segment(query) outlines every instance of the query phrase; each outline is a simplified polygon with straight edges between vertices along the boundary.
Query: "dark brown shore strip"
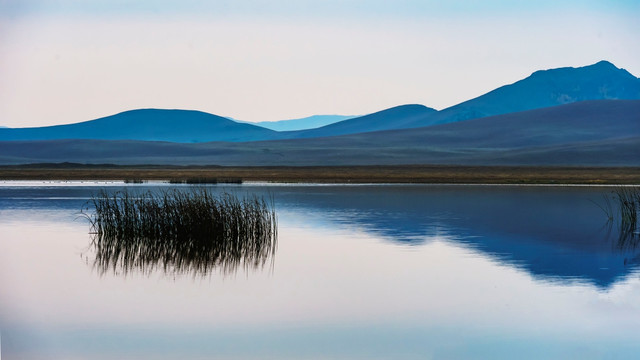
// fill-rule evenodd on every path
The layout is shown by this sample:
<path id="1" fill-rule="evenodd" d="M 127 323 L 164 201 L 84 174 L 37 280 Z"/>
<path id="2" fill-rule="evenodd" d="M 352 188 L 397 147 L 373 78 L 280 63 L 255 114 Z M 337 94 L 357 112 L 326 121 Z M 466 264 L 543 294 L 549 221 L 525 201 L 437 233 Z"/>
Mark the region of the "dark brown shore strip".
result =
<path id="1" fill-rule="evenodd" d="M 506 184 L 640 184 L 640 167 L 587 167 L 481 166 L 408 165 L 390 166 L 336 166 L 284 167 L 231 167 L 209 166 L 127 166 L 105 165 L 59 164 L 30 164 L 32 165 L 0 166 L 0 180 L 126 180 L 130 181 L 151 180 L 162 180 L 185 181 L 189 179 L 214 180 L 221 182 L 255 181 L 297 183 L 305 182 L 322 183 L 409 183 Z"/>

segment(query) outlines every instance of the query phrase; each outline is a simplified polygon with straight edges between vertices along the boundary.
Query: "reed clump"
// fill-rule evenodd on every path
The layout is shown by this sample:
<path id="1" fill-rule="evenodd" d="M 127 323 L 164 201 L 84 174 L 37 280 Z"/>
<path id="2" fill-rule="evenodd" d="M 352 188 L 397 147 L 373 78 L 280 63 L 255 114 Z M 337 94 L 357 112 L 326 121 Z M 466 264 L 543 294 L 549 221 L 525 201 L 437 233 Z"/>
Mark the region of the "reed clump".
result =
<path id="1" fill-rule="evenodd" d="M 604 201 L 603 205 L 597 204 L 605 213 L 608 219 L 609 233 L 614 223 L 618 225 L 618 247 L 625 248 L 637 247 L 640 240 L 640 234 L 638 220 L 638 213 L 640 213 L 640 187 L 619 187 L 614 190 L 610 196 L 603 196 Z"/>
<path id="2" fill-rule="evenodd" d="M 170 274 L 190 273 L 204 275 L 211 273 L 214 269 L 227 274 L 241 267 L 256 269 L 263 266 L 275 253 L 277 241 L 277 218 L 272 204 L 257 196 L 238 197 L 228 193 L 214 195 L 209 190 L 201 188 L 186 191 L 176 189 L 136 194 L 125 191 L 110 193 L 102 190 L 88 202 L 96 210 L 89 216 L 93 235 L 92 244 L 96 254 L 94 264 L 101 273 L 110 271 L 127 273 L 135 269 L 147 274 L 158 269 Z"/>

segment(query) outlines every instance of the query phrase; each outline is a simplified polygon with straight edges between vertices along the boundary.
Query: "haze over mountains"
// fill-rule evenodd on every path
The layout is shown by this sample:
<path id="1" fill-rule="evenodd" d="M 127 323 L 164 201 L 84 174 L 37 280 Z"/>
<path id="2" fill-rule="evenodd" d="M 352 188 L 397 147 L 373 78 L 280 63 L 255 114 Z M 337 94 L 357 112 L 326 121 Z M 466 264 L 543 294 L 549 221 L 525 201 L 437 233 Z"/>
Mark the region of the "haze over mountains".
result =
<path id="1" fill-rule="evenodd" d="M 287 138 L 302 138 L 325 137 L 376 131 L 391 129 L 399 129 L 406 128 L 405 123 L 415 122 L 438 112 L 436 110 L 422 105 L 417 105 L 403 105 L 384 110 L 371 114 L 327 125 L 319 128 L 303 130 L 286 134 Z"/>
<path id="2" fill-rule="evenodd" d="M 527 78 L 449 108 L 438 111 L 422 105 L 404 105 L 310 129 L 294 131 L 276 131 L 251 124 L 240 123 L 218 116 L 195 111 L 145 109 L 125 112 L 101 119 L 75 124 L 38 128 L 0 129 L 0 164 L 68 161 L 86 163 L 263 165 L 313 165 L 404 164 L 432 163 L 437 164 L 609 165 L 640 166 L 640 79 L 608 62 L 603 61 L 590 66 L 537 71 Z"/>
<path id="3" fill-rule="evenodd" d="M 277 131 L 293 131 L 316 128 L 353 118 L 357 117 L 359 116 L 335 115 L 315 115 L 297 119 L 274 121 L 265 121 L 254 123 L 256 125 L 269 129 Z"/>

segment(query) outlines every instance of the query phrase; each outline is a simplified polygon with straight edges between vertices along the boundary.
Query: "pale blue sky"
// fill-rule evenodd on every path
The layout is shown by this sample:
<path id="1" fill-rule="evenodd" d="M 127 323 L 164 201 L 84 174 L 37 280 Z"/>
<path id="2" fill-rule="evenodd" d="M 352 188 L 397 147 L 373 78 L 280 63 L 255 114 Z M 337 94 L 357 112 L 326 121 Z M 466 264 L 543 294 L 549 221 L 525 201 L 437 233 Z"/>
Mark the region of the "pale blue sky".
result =
<path id="1" fill-rule="evenodd" d="M 170 1 L 0 0 L 0 124 L 13 127 L 78 122 L 140 107 L 196 109 L 249 121 L 275 120 L 321 114 L 363 114 L 406 103 L 418 103 L 441 109 L 527 76 L 535 70 L 565 66 L 582 66 L 606 59 L 640 77 L 640 1 L 400 1 L 328 0 Z"/>
<path id="2" fill-rule="evenodd" d="M 348 16 L 355 19 L 374 14 L 382 17 L 395 16 L 426 17 L 446 15 L 455 16 L 468 13 L 472 15 L 518 13 L 536 11 L 546 12 L 561 9 L 573 11 L 599 11 L 614 12 L 639 11 L 640 3 L 634 0 L 567 0 L 563 1 L 553 0 L 445 0 L 299 0 L 215 0 L 211 1 L 195 0 L 156 0 L 152 1 L 130 0 L 2 0 L 0 4 L 3 14 L 13 16 L 27 16 L 35 14 L 60 15 L 76 14 L 93 15 L 167 14 L 170 16 L 204 14 L 210 15 L 221 14 L 228 15 L 269 14 L 281 16 L 296 15 L 307 17 L 315 17 L 328 15 Z"/>

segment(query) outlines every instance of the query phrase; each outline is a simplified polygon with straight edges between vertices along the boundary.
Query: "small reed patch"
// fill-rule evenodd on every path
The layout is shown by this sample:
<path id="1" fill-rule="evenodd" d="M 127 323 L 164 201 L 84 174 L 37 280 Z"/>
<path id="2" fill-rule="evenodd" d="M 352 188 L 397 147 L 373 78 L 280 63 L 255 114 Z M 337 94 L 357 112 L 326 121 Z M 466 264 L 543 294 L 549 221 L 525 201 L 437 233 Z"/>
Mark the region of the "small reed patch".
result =
<path id="1" fill-rule="evenodd" d="M 243 180 L 240 178 L 227 178 L 205 177 L 190 177 L 192 178 L 178 179 L 179 178 L 169 180 L 169 184 L 242 184 Z"/>
<path id="2" fill-rule="evenodd" d="M 640 211 L 640 187 L 618 187 L 610 195 L 603 195 L 603 204 L 596 204 L 603 210 L 607 217 L 607 222 L 610 233 L 614 223 L 617 224 L 618 232 L 618 247 L 623 248 L 634 248 L 640 245 L 640 233 L 638 221 L 638 214 Z"/>
<path id="3" fill-rule="evenodd" d="M 147 192 L 136 194 L 125 191 L 110 193 L 102 190 L 89 201 L 85 215 L 90 220 L 92 235 L 92 247 L 95 252 L 94 265 L 101 274 L 111 271 L 125 274 L 135 270 L 148 274 L 159 269 L 168 274 L 183 274 L 206 275 L 216 270 L 227 274 L 241 267 L 248 269 L 262 268 L 274 256 L 277 242 L 277 220 L 273 205 L 256 196 L 239 197 L 226 193 L 216 196 L 206 189 L 200 188 L 186 191 L 176 189 L 159 192 Z M 95 211 L 88 213 L 89 207 Z"/>

